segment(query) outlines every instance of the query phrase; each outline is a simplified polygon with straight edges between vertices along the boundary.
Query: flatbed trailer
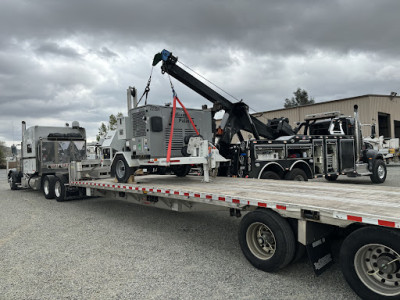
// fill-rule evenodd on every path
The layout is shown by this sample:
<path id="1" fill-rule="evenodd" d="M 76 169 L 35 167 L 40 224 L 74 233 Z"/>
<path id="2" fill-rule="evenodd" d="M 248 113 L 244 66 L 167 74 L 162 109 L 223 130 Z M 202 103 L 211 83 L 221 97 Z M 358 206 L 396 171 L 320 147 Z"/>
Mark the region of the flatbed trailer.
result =
<path id="1" fill-rule="evenodd" d="M 183 178 L 165 175 L 136 176 L 134 183 L 118 183 L 115 179 L 82 180 L 70 175 L 69 186 L 85 190 L 87 196 L 98 196 L 117 199 L 125 199 L 140 204 L 178 211 L 226 209 L 233 216 L 239 217 L 245 212 L 239 227 L 239 243 L 245 256 L 255 267 L 270 273 L 286 266 L 300 257 L 306 250 L 315 271 L 318 275 L 333 262 L 328 239 L 334 234 L 345 237 L 340 252 L 340 264 L 345 278 L 354 291 L 363 299 L 400 299 L 400 191 L 394 187 L 349 185 L 327 183 L 282 181 L 242 178 L 216 177 L 206 184 L 201 176 L 187 176 Z"/>

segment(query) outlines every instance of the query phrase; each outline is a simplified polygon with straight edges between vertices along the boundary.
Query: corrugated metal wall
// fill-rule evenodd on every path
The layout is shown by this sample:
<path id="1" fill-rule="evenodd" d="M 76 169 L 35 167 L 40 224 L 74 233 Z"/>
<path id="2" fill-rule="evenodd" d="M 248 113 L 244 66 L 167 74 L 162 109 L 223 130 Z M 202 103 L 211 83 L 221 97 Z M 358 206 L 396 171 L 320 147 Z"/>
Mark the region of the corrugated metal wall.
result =
<path id="1" fill-rule="evenodd" d="M 362 124 L 369 124 L 376 123 L 378 128 L 378 112 L 390 114 L 391 136 L 395 138 L 394 121 L 400 121 L 400 97 L 392 97 L 381 95 L 368 95 L 358 97 L 340 100 L 329 101 L 306 106 L 287 109 L 277 110 L 254 114 L 258 118 L 265 123 L 269 119 L 281 117 L 288 117 L 293 128 L 297 122 L 303 121 L 306 115 L 325 112 L 339 111 L 346 116 L 354 116 L 354 105 L 358 105 L 359 109 L 359 116 Z M 371 129 L 370 126 L 363 126 L 363 135 L 368 137 L 371 133 Z"/>
<path id="2" fill-rule="evenodd" d="M 284 117 L 290 118 L 289 119 L 291 127 L 295 127 L 297 122 L 303 121 L 306 115 L 318 113 L 338 111 L 346 116 L 354 116 L 354 105 L 358 105 L 359 109 L 359 116 L 362 124 L 377 124 L 377 134 L 379 129 L 378 118 L 378 112 L 383 113 L 390 114 L 390 129 L 391 137 L 395 137 L 394 121 L 400 121 L 400 96 L 393 97 L 382 95 L 366 95 L 352 98 L 329 101 L 295 108 L 268 111 L 252 114 L 265 124 L 269 118 L 270 119 Z M 369 136 L 371 133 L 371 126 L 363 126 L 363 136 Z M 250 134 L 243 131 L 243 135 L 246 139 Z M 238 142 L 235 138 L 233 142 Z"/>

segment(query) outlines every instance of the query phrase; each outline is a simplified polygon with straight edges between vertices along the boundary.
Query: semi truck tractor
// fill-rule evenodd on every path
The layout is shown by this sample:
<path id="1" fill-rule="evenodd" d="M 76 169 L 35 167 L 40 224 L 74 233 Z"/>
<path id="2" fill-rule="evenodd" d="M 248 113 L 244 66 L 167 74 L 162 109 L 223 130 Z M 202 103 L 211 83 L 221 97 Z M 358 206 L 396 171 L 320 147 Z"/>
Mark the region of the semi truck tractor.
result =
<path id="1" fill-rule="evenodd" d="M 11 189 L 26 188 L 30 188 L 34 190 L 42 190 L 46 199 L 53 199 L 57 193 L 59 194 L 65 191 L 68 187 L 69 165 L 71 161 L 86 161 L 86 133 L 85 129 L 81 127 L 77 121 L 72 122 L 72 127 L 67 124 L 63 127 L 33 126 L 26 129 L 26 124 L 23 120 L 22 125 L 22 134 L 21 151 L 20 155 L 16 157 L 16 163 L 14 167 L 8 171 L 8 179 Z"/>

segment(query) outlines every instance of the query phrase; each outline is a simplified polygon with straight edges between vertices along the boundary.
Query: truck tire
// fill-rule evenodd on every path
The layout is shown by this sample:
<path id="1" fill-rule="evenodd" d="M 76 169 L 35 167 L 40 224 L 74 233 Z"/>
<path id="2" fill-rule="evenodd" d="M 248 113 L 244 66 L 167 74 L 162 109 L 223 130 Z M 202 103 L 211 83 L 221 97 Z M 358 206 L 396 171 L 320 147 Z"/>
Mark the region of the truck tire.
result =
<path id="1" fill-rule="evenodd" d="M 257 268 L 267 272 L 272 272 L 281 269 L 291 262 L 294 257 L 296 246 L 295 236 L 288 222 L 273 211 L 263 209 L 251 212 L 245 215 L 241 221 L 239 228 L 239 243 L 243 253 L 250 263 Z"/>
<path id="2" fill-rule="evenodd" d="M 265 179 L 276 180 L 280 180 L 281 178 L 276 172 L 270 171 L 265 171 L 265 173 L 264 171 L 260 177 L 260 179 Z"/>
<path id="3" fill-rule="evenodd" d="M 400 235 L 397 231 L 382 227 L 374 227 L 370 226 L 361 228 L 351 233 L 343 242 L 340 253 L 340 263 L 343 274 L 350 287 L 363 299 L 400 299 Z"/>
<path id="4" fill-rule="evenodd" d="M 44 196 L 47 199 L 54 199 L 55 195 L 54 196 L 54 192 L 55 176 L 51 175 L 46 175 L 43 180 L 42 188 Z"/>
<path id="5" fill-rule="evenodd" d="M 59 176 L 61 177 L 56 177 L 54 185 L 54 192 L 55 198 L 57 202 L 61 202 L 65 201 L 67 195 L 66 194 L 66 189 L 65 184 L 69 182 L 68 181 L 64 176 Z"/>
<path id="6" fill-rule="evenodd" d="M 12 172 L 9 176 L 9 182 L 11 190 L 17 190 L 18 188 L 17 184 L 18 180 L 18 174 L 14 172 Z"/>
<path id="7" fill-rule="evenodd" d="M 190 172 L 191 166 L 189 165 L 179 165 L 177 166 L 171 166 L 171 169 L 174 174 L 178 177 L 184 177 Z"/>
<path id="8" fill-rule="evenodd" d="M 121 155 L 117 155 L 114 160 L 113 162 L 112 169 L 112 174 L 116 174 L 114 176 L 117 178 L 118 182 L 122 183 L 126 183 L 131 175 L 133 175 L 133 170 L 129 166 L 125 158 Z"/>
<path id="9" fill-rule="evenodd" d="M 372 174 L 370 176 L 371 181 L 374 183 L 383 183 L 385 180 L 387 175 L 387 171 L 386 166 L 383 160 L 381 159 L 376 159 L 373 164 L 372 170 Z"/>
<path id="10" fill-rule="evenodd" d="M 293 169 L 285 175 L 285 179 L 287 180 L 302 181 L 308 181 L 308 178 L 306 174 L 303 170 L 298 168 L 295 168 Z"/>
<path id="11" fill-rule="evenodd" d="M 337 180 L 338 176 L 337 174 L 332 174 L 328 176 L 325 176 L 325 178 L 327 181 L 331 181 L 332 182 Z"/>

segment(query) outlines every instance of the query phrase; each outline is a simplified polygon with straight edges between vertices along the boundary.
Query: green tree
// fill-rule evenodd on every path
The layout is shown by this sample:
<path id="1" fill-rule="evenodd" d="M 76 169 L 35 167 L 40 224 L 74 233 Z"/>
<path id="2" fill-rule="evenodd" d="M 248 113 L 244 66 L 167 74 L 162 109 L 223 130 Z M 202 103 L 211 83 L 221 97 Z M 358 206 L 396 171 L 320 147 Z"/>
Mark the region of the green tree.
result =
<path id="1" fill-rule="evenodd" d="M 0 168 L 5 168 L 6 166 L 6 154 L 7 150 L 5 144 L 5 142 L 4 141 L 0 141 Z"/>
<path id="2" fill-rule="evenodd" d="M 296 107 L 315 103 L 315 102 L 313 97 L 309 97 L 307 91 L 303 89 L 299 88 L 292 94 L 295 96 L 290 99 L 286 98 L 285 100 L 284 107 L 287 108 Z"/>
<path id="3" fill-rule="evenodd" d="M 103 122 L 101 124 L 99 128 L 98 127 L 99 132 L 97 136 L 96 135 L 96 140 L 99 141 L 101 137 L 102 137 L 106 136 L 107 132 L 111 130 L 116 130 L 117 126 L 117 120 L 119 117 L 123 117 L 123 115 L 121 112 L 117 112 L 119 113 L 115 116 L 116 115 L 112 114 L 109 116 L 109 121 L 107 125 Z"/>

